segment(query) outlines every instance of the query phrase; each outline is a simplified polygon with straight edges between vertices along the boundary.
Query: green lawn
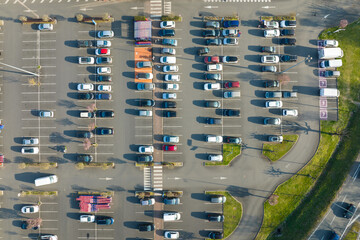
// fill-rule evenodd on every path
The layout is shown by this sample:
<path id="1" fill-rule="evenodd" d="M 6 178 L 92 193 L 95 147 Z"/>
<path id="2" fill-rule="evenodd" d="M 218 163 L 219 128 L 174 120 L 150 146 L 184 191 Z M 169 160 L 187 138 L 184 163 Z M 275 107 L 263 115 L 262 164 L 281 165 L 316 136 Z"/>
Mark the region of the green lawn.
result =
<path id="1" fill-rule="evenodd" d="M 358 41 L 360 29 L 360 24 L 357 22 L 348 26 L 345 31 L 341 31 L 337 33 L 331 33 L 336 29 L 327 29 L 321 36 L 322 39 L 337 39 L 344 52 L 343 65 L 340 69 L 342 75 L 338 79 L 338 84 L 341 94 L 339 101 L 339 119 L 337 122 L 327 121 L 321 121 L 321 130 L 320 143 L 317 151 L 313 158 L 306 166 L 290 179 L 282 184 L 275 190 L 274 194 L 279 196 L 277 205 L 272 206 L 266 201 L 264 205 L 264 216 L 263 225 L 256 239 L 305 239 L 317 222 L 324 214 L 347 176 L 349 170 L 357 156 L 359 149 L 358 143 L 360 140 L 360 129 L 358 122 L 360 115 L 359 109 L 352 101 L 360 101 L 360 67 L 360 46 Z M 273 233 L 279 228 L 281 231 L 281 236 L 276 236 Z"/>
<path id="2" fill-rule="evenodd" d="M 350 229 L 343 239 L 344 240 L 357 240 L 357 238 L 359 234 L 360 228 L 360 224 L 359 222 L 355 222 L 351 227 Z"/>
<path id="3" fill-rule="evenodd" d="M 221 162 L 206 162 L 205 166 L 222 165 L 229 165 L 232 160 L 241 153 L 241 145 L 235 144 L 223 144 L 223 161 Z"/>
<path id="4" fill-rule="evenodd" d="M 263 144 L 263 155 L 264 155 L 270 160 L 274 162 L 278 160 L 284 156 L 296 143 L 298 139 L 299 135 L 283 135 L 283 139 L 284 138 L 282 143 L 267 143 Z"/>
<path id="5" fill-rule="evenodd" d="M 242 215 L 242 206 L 240 202 L 239 202 L 234 198 L 226 191 L 212 191 L 210 192 L 206 192 L 206 194 L 216 194 L 225 195 L 226 197 L 226 201 L 224 205 L 223 204 L 224 224 L 224 238 L 225 238 L 232 234 L 237 227 L 240 222 Z"/>

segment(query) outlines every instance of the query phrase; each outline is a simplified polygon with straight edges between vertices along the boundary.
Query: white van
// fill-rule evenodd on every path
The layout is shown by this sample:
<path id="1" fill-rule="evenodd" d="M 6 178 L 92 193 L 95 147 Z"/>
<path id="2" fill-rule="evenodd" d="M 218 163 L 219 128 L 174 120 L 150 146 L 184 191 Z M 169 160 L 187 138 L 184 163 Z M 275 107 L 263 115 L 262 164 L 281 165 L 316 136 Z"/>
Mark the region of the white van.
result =
<path id="1" fill-rule="evenodd" d="M 340 91 L 338 89 L 334 88 L 321 88 L 320 91 L 320 96 L 323 97 L 339 97 L 340 95 Z"/>
<path id="2" fill-rule="evenodd" d="M 341 67 L 342 65 L 342 60 L 340 59 L 335 59 L 331 60 L 324 60 L 320 62 L 320 67 L 323 68 L 332 68 Z"/>
<path id="3" fill-rule="evenodd" d="M 55 175 L 52 175 L 48 176 L 40 178 L 35 179 L 35 186 L 40 186 L 56 183 L 58 181 L 58 177 Z"/>
<path id="4" fill-rule="evenodd" d="M 163 216 L 163 220 L 166 221 L 173 221 L 180 220 L 181 217 L 180 213 L 176 212 L 164 212 Z"/>
<path id="5" fill-rule="evenodd" d="M 319 57 L 319 59 L 327 59 L 342 58 L 344 54 L 341 48 L 323 48 L 318 51 Z"/>
<path id="6" fill-rule="evenodd" d="M 160 63 L 171 64 L 176 64 L 176 57 L 173 57 L 163 56 L 161 57 L 160 58 Z"/>

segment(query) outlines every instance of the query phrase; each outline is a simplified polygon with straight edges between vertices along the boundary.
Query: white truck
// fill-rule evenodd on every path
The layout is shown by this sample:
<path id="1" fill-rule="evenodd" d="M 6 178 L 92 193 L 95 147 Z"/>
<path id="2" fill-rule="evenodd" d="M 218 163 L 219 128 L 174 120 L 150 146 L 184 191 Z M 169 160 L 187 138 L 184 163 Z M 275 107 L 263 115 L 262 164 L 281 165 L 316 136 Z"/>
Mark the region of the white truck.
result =
<path id="1" fill-rule="evenodd" d="M 320 96 L 323 97 L 339 97 L 340 95 L 340 91 L 338 89 L 334 88 L 321 88 L 320 91 Z"/>
<path id="2" fill-rule="evenodd" d="M 319 59 L 327 59 L 342 58 L 344 54 L 341 48 L 322 48 L 318 51 L 319 57 Z"/>

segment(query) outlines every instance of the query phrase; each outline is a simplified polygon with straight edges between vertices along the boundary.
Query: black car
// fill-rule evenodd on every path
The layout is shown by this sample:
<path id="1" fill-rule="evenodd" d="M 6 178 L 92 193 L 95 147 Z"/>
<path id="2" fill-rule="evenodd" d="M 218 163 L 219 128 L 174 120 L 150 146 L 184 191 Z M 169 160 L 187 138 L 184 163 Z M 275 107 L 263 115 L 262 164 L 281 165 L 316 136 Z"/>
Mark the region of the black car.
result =
<path id="1" fill-rule="evenodd" d="M 161 29 L 159 32 L 159 36 L 163 36 L 168 37 L 175 36 L 175 30 L 171 29 Z"/>
<path id="2" fill-rule="evenodd" d="M 112 58 L 110 57 L 96 57 L 96 64 L 105 64 L 112 63 Z"/>
<path id="3" fill-rule="evenodd" d="M 220 108 L 221 106 L 221 105 L 220 101 L 205 101 L 204 105 L 206 106 L 204 107 L 213 108 Z"/>
<path id="4" fill-rule="evenodd" d="M 139 102 L 139 106 L 144 107 L 153 107 L 155 105 L 155 101 L 151 99 L 140 99 Z"/>
<path id="5" fill-rule="evenodd" d="M 77 43 L 77 47 L 80 48 L 91 47 L 93 46 L 93 42 L 90 40 L 78 40 Z"/>
<path id="6" fill-rule="evenodd" d="M 210 117 L 206 118 L 206 123 L 209 124 L 222 124 L 222 122 L 221 118 L 208 118 Z"/>
<path id="7" fill-rule="evenodd" d="M 238 61 L 238 57 L 234 56 L 223 56 L 222 58 L 222 62 L 225 63 L 237 63 Z"/>
<path id="8" fill-rule="evenodd" d="M 84 162 L 88 163 L 92 162 L 93 158 L 93 157 L 92 155 L 84 154 L 80 154 L 78 155 L 77 156 L 77 161 L 80 162 Z"/>
<path id="9" fill-rule="evenodd" d="M 153 162 L 153 156 L 151 155 L 138 155 L 137 160 L 139 162 Z"/>
<path id="10" fill-rule="evenodd" d="M 204 48 L 200 48 L 198 51 L 198 54 L 199 56 L 208 54 L 209 52 L 210 54 L 210 49 L 206 47 L 202 47 Z"/>
<path id="11" fill-rule="evenodd" d="M 108 75 L 97 75 L 96 77 L 96 81 L 99 82 L 110 82 L 112 81 L 112 77 Z"/>
<path id="12" fill-rule="evenodd" d="M 297 61 L 297 56 L 295 55 L 281 55 L 280 57 L 280 61 L 283 62 L 293 62 Z"/>
<path id="13" fill-rule="evenodd" d="M 95 94 L 93 93 L 78 93 L 77 96 L 78 99 L 85 100 L 90 100 L 95 98 Z"/>
<path id="14" fill-rule="evenodd" d="M 176 102 L 172 101 L 165 101 L 162 103 L 162 107 L 165 108 L 176 108 Z"/>
<path id="15" fill-rule="evenodd" d="M 222 45 L 222 41 L 220 39 L 216 38 L 217 39 L 207 39 L 206 44 L 209 45 L 213 45 L 218 46 Z"/>
<path id="16" fill-rule="evenodd" d="M 224 220 L 224 215 L 216 213 L 210 213 L 206 215 L 208 216 L 207 217 L 208 221 L 213 222 L 223 222 Z"/>
<path id="17" fill-rule="evenodd" d="M 276 47 L 274 46 L 262 46 L 260 50 L 262 51 L 260 52 L 275 53 L 276 51 Z"/>
<path id="18" fill-rule="evenodd" d="M 113 135 L 114 133 L 114 132 L 113 128 L 101 127 L 99 127 L 94 130 L 96 130 L 96 134 L 101 135 Z"/>
<path id="19" fill-rule="evenodd" d="M 114 117 L 114 111 L 110 110 L 97 110 L 96 112 L 96 116 L 100 118 L 110 118 Z"/>
<path id="20" fill-rule="evenodd" d="M 153 231 L 154 229 L 154 224 L 150 223 L 142 223 L 144 224 L 139 224 L 139 231 Z"/>
<path id="21" fill-rule="evenodd" d="M 225 117 L 226 116 L 233 116 L 237 117 L 240 116 L 240 110 L 230 109 L 224 109 L 223 113 Z"/>
<path id="22" fill-rule="evenodd" d="M 224 136 L 223 138 L 223 142 L 225 143 L 240 144 L 242 143 L 242 139 L 238 137 Z"/>
<path id="23" fill-rule="evenodd" d="M 176 115 L 176 111 L 164 111 L 164 117 L 176 117 L 177 113 Z"/>
<path id="24" fill-rule="evenodd" d="M 296 41 L 296 39 L 292 38 L 281 38 L 280 40 L 280 44 L 283 45 L 295 45 Z"/>
<path id="25" fill-rule="evenodd" d="M 217 73 L 205 73 L 204 76 L 206 80 L 221 80 L 221 74 Z"/>
<path id="26" fill-rule="evenodd" d="M 239 25 L 239 20 L 226 20 L 228 21 L 223 21 L 223 27 L 225 28 L 238 27 Z"/>
<path id="27" fill-rule="evenodd" d="M 220 31 L 218 30 L 203 30 L 202 35 L 204 37 L 216 37 L 220 36 Z"/>
<path id="28" fill-rule="evenodd" d="M 291 29 L 283 29 L 281 30 L 280 31 L 280 36 L 294 36 L 295 34 L 295 30 Z"/>
<path id="29" fill-rule="evenodd" d="M 213 239 L 222 239 L 224 236 L 222 232 L 212 231 L 214 232 L 210 232 L 208 236 L 208 238 Z"/>
<path id="30" fill-rule="evenodd" d="M 110 100 L 112 97 L 112 95 L 108 93 L 95 93 L 95 98 L 98 100 Z"/>
<path id="31" fill-rule="evenodd" d="M 91 138 L 93 137 L 93 133 L 88 131 L 82 131 L 80 130 L 76 132 L 76 136 L 79 138 Z"/>
<path id="32" fill-rule="evenodd" d="M 21 225 L 21 229 L 25 229 L 24 230 L 28 229 L 29 224 L 28 223 L 27 221 L 22 221 Z M 35 226 L 31 229 L 36 230 L 41 226 L 39 225 L 37 226 Z"/>
<path id="33" fill-rule="evenodd" d="M 345 210 L 343 214 L 343 217 L 349 219 L 353 216 L 356 210 L 356 207 L 352 204 L 347 204 L 347 207 L 346 205 Z"/>
<path id="34" fill-rule="evenodd" d="M 265 81 L 264 83 L 264 87 L 267 88 L 271 88 L 278 87 L 280 86 L 280 82 L 275 80 L 271 80 L 269 81 Z"/>
<path id="35" fill-rule="evenodd" d="M 104 216 L 96 216 L 96 223 L 100 225 L 112 225 L 114 223 L 114 219 L 110 217 Z"/>

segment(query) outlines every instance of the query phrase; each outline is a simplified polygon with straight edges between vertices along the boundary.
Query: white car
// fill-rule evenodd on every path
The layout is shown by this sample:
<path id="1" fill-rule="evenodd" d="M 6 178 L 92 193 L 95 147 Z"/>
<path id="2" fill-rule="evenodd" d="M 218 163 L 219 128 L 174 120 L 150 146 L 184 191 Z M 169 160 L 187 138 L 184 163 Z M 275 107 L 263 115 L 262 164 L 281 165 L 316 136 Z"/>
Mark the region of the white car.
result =
<path id="1" fill-rule="evenodd" d="M 110 92 L 112 88 L 111 89 L 111 85 L 98 85 L 97 88 L 98 91 L 103 91 Z"/>
<path id="2" fill-rule="evenodd" d="M 47 234 L 45 235 L 41 235 L 39 239 L 40 240 L 58 240 L 58 239 L 57 235 L 51 235 Z"/>
<path id="3" fill-rule="evenodd" d="M 78 63 L 81 64 L 94 64 L 95 62 L 95 61 L 94 57 L 78 57 Z"/>
<path id="4" fill-rule="evenodd" d="M 93 91 L 94 89 L 94 85 L 91 83 L 82 83 L 77 85 L 77 90 L 80 91 Z"/>
<path id="5" fill-rule="evenodd" d="M 110 49 L 106 48 L 98 48 L 95 50 L 95 54 L 98 55 L 110 55 Z"/>
<path id="6" fill-rule="evenodd" d="M 179 84 L 175 84 L 170 83 L 166 84 L 166 90 L 179 90 Z"/>
<path id="7" fill-rule="evenodd" d="M 162 48 L 161 52 L 162 54 L 175 55 L 176 54 L 176 50 L 173 48 Z"/>
<path id="8" fill-rule="evenodd" d="M 219 154 L 211 154 L 209 155 L 208 156 L 208 160 L 210 161 L 214 161 L 221 162 L 223 160 L 223 156 Z"/>
<path id="9" fill-rule="evenodd" d="M 97 40 L 96 42 L 96 46 L 99 47 L 111 47 L 111 41 L 105 40 Z"/>
<path id="10" fill-rule="evenodd" d="M 177 97 L 176 93 L 163 93 L 162 96 L 163 99 L 176 99 Z"/>
<path id="11" fill-rule="evenodd" d="M 165 231 L 164 234 L 164 238 L 167 239 L 178 239 L 179 237 L 179 232 L 173 231 Z"/>
<path id="12" fill-rule="evenodd" d="M 206 142 L 211 143 L 221 143 L 223 142 L 223 138 L 222 136 L 212 135 L 206 135 Z"/>
<path id="13" fill-rule="evenodd" d="M 164 21 L 160 22 L 160 28 L 175 28 L 175 22 L 173 21 Z"/>
<path id="14" fill-rule="evenodd" d="M 177 75 L 167 74 L 164 76 L 164 80 L 167 81 L 180 81 L 180 75 Z"/>
<path id="15" fill-rule="evenodd" d="M 38 154 L 39 152 L 39 148 L 37 147 L 24 147 L 21 149 L 21 153 L 24 154 Z"/>
<path id="16" fill-rule="evenodd" d="M 223 69 L 223 68 L 222 64 L 208 64 L 207 67 L 207 71 L 222 71 Z"/>
<path id="17" fill-rule="evenodd" d="M 275 21 L 264 21 L 263 23 L 265 27 L 270 28 L 275 28 L 275 29 L 279 28 L 279 22 Z"/>
<path id="18" fill-rule="evenodd" d="M 109 30 L 105 30 L 107 31 L 98 31 L 97 36 L 99 38 L 110 38 L 114 37 L 114 32 Z"/>
<path id="19" fill-rule="evenodd" d="M 338 47 L 339 44 L 337 40 L 324 40 L 323 43 L 324 47 Z"/>
<path id="20" fill-rule="evenodd" d="M 152 111 L 150 110 L 139 110 L 138 113 L 139 116 L 147 117 L 151 117 L 152 115 Z"/>
<path id="21" fill-rule="evenodd" d="M 155 204 L 155 198 L 145 198 L 140 200 L 140 204 L 143 206 L 150 206 Z"/>
<path id="22" fill-rule="evenodd" d="M 141 146 L 138 148 L 138 152 L 141 153 L 153 153 L 154 151 L 154 147 L 152 146 Z"/>
<path id="23" fill-rule="evenodd" d="M 35 206 L 25 206 L 21 208 L 21 212 L 25 214 L 31 213 L 35 213 L 39 212 L 39 206 L 37 205 L 33 205 Z"/>
<path id="24" fill-rule="evenodd" d="M 298 110 L 294 109 L 283 109 L 282 111 L 282 115 L 285 116 L 298 116 Z"/>
<path id="25" fill-rule="evenodd" d="M 95 216 L 93 215 L 81 215 L 80 218 L 80 222 L 85 223 L 90 223 L 95 222 Z"/>
<path id="26" fill-rule="evenodd" d="M 97 74 L 110 74 L 111 72 L 111 68 L 109 67 L 97 67 Z"/>
<path id="27" fill-rule="evenodd" d="M 39 24 L 38 29 L 40 30 L 44 30 L 49 31 L 53 30 L 53 24 L 49 24 L 45 23 L 43 24 Z"/>
<path id="28" fill-rule="evenodd" d="M 205 83 L 204 86 L 204 90 L 219 90 L 220 88 L 220 83 Z"/>
<path id="29" fill-rule="evenodd" d="M 163 138 L 163 142 L 170 143 L 179 143 L 179 138 L 178 136 L 164 135 Z"/>
<path id="30" fill-rule="evenodd" d="M 264 63 L 278 63 L 280 59 L 279 58 L 278 56 L 274 55 L 269 55 L 265 56 L 262 56 L 261 58 L 261 62 Z"/>
<path id="31" fill-rule="evenodd" d="M 281 108 L 283 105 L 282 101 L 273 100 L 271 101 L 266 101 L 265 105 L 266 107 L 267 108 Z"/>
<path id="32" fill-rule="evenodd" d="M 177 72 L 179 71 L 179 67 L 176 65 L 166 65 L 164 66 L 163 67 L 163 72 Z"/>
<path id="33" fill-rule="evenodd" d="M 264 30 L 264 37 L 269 38 L 275 37 L 279 37 L 280 35 L 280 30 L 276 29 L 272 29 L 270 30 Z"/>
<path id="34" fill-rule="evenodd" d="M 26 138 L 28 139 L 23 139 L 23 145 L 34 145 L 39 144 L 39 139 L 37 138 Z"/>
<path id="35" fill-rule="evenodd" d="M 171 64 L 176 64 L 176 57 L 173 57 L 163 56 L 161 57 L 160 58 L 160 63 Z"/>

